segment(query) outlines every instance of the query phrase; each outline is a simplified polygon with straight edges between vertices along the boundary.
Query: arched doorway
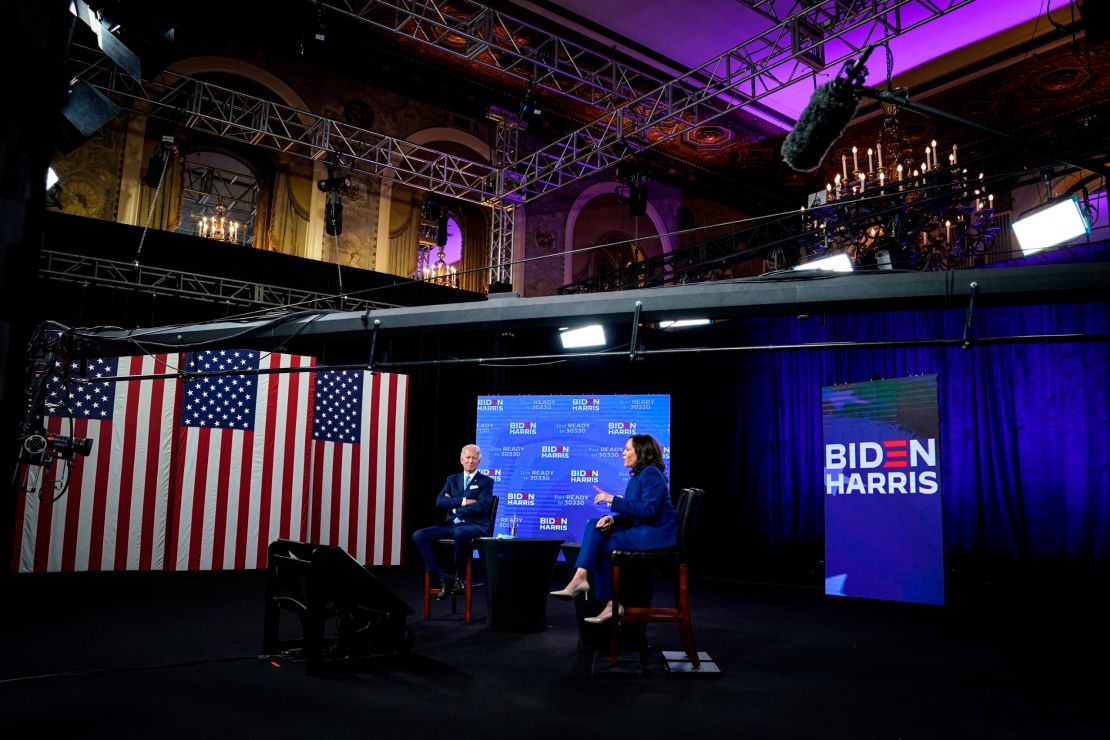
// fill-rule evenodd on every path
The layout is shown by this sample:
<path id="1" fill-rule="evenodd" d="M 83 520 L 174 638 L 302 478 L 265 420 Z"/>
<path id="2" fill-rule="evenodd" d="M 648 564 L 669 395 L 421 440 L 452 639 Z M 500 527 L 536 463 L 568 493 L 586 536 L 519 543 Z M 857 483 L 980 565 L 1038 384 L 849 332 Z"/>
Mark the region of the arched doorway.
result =
<path id="1" fill-rule="evenodd" d="M 603 263 L 617 259 L 616 251 L 609 257 L 595 258 L 591 266 L 589 254 L 595 250 L 576 251 L 586 247 L 624 241 L 628 243 L 627 254 L 620 259 L 633 258 L 637 261 L 669 253 L 673 250 L 673 240 L 666 230 L 662 218 L 649 200 L 644 217 L 628 216 L 627 187 L 615 181 L 593 184 L 584 189 L 575 200 L 567 216 L 565 238 L 568 251 L 564 258 L 564 285 L 599 273 L 590 271 Z"/>
<path id="2" fill-rule="evenodd" d="M 382 183 L 376 270 L 404 276 L 413 275 L 418 269 L 421 215 L 423 206 L 432 201 L 447 214 L 447 243 L 444 247 L 445 261 L 456 268 L 459 274 L 458 284 L 460 288 L 480 292 L 486 291 L 490 220 L 488 209 L 468 202 L 450 199 L 386 181 Z M 490 146 L 468 132 L 444 127 L 435 127 L 416 132 L 407 137 L 408 141 L 474 161 L 489 162 Z M 457 262 L 450 259 L 457 245 L 459 256 Z M 432 263 L 438 258 L 438 249 L 431 252 Z"/>

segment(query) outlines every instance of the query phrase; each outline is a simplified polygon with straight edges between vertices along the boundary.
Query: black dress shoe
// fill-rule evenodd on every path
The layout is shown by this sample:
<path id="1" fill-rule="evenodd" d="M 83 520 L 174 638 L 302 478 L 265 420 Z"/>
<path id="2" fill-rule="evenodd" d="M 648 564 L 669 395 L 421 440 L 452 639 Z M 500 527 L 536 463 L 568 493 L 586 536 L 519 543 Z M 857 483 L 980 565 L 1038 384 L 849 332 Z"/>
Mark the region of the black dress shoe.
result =
<path id="1" fill-rule="evenodd" d="M 446 578 L 441 581 L 440 589 L 435 596 L 436 601 L 442 601 L 451 596 L 453 588 L 453 582 L 451 578 Z"/>
<path id="2" fill-rule="evenodd" d="M 465 592 L 465 583 L 464 579 L 456 577 L 453 582 L 452 589 L 453 593 L 461 593 Z"/>

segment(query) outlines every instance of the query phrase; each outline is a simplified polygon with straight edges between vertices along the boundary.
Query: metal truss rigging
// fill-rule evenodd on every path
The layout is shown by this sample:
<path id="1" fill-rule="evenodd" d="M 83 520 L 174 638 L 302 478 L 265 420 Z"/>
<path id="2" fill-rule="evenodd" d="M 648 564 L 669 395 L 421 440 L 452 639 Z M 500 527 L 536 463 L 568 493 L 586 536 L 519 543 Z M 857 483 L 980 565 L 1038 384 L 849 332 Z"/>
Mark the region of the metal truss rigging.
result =
<path id="1" fill-rule="evenodd" d="M 165 71 L 150 81 L 138 81 L 120 72 L 109 59 L 96 50 L 74 46 L 71 63 L 80 67 L 76 76 L 101 90 L 122 107 L 144 115 L 165 119 L 194 130 L 317 161 L 335 152 L 352 172 L 372 176 L 473 203 L 489 204 L 495 196 L 496 168 L 293 108 Z"/>
<path id="2" fill-rule="evenodd" d="M 863 47 L 888 40 L 969 4 L 970 0 L 822 0 L 691 71 L 609 111 L 594 122 L 505 167 L 496 168 L 286 106 L 168 72 L 143 83 L 124 75 L 98 51 L 76 46 L 71 60 L 81 67 L 76 76 L 97 87 L 132 111 L 172 121 L 188 128 L 305 158 L 320 159 L 336 151 L 353 171 L 466 201 L 496 207 L 527 202 L 616 163 L 631 151 L 654 146 L 777 91 L 811 74 L 817 55 L 830 67 L 859 54 Z M 363 3 L 362 14 L 379 7 L 403 9 L 380 0 Z M 432 14 L 436 1 L 405 5 Z M 488 11 L 488 23 L 505 18 L 472 2 L 464 6 Z M 819 31 L 812 36 L 798 35 L 800 23 Z M 631 80 L 625 72 L 612 68 L 610 79 Z M 569 64 L 583 78 L 585 64 Z M 635 88 L 622 82 L 608 87 L 609 93 L 620 87 Z M 827 53 L 833 40 L 838 42 L 831 59 Z M 761 5 L 760 0 L 747 0 L 751 6 Z"/>
<path id="3" fill-rule="evenodd" d="M 505 178 L 504 199 L 529 202 L 547 193 L 612 165 L 636 149 L 654 146 L 782 89 L 812 74 L 818 59 L 821 67 L 832 66 L 858 55 L 863 48 L 898 36 L 969 4 L 972 0 L 826 0 L 813 4 L 767 30 L 634 101 L 614 109 L 592 123 L 519 160 Z M 802 23 L 819 31 L 812 34 L 798 33 Z"/>
<path id="4" fill-rule="evenodd" d="M 244 307 L 296 307 L 304 309 L 330 309 L 337 307 L 339 299 L 334 295 L 187 272 L 142 265 L 136 268 L 132 263 L 46 250 L 40 252 L 38 272 L 44 278 L 65 282 L 202 301 Z M 395 308 L 396 304 L 378 302 L 344 296 L 342 305 L 343 309 L 356 310 Z"/>
<path id="5" fill-rule="evenodd" d="M 506 279 L 512 247 L 512 209 L 612 165 L 636 150 L 655 146 L 797 82 L 820 70 L 858 55 L 865 46 L 882 43 L 965 6 L 974 0 L 809 0 L 792 4 L 790 14 L 759 34 L 677 78 L 663 82 L 612 59 L 467 0 L 369 0 L 360 3 L 326 0 L 321 6 L 506 73 L 556 93 L 608 110 L 594 122 L 518 160 L 514 147 L 499 141 L 499 160 L 490 166 L 166 71 L 148 82 L 126 76 L 97 50 L 74 46 L 70 61 L 79 71 L 74 75 L 105 92 L 122 107 L 195 130 L 315 161 L 337 153 L 350 171 L 492 208 L 495 221 L 491 252 L 491 278 Z M 778 18 L 773 0 L 738 0 L 773 21 Z"/>
<path id="6" fill-rule="evenodd" d="M 325 9 L 466 59 L 559 95 L 603 109 L 608 109 L 637 98 L 659 86 L 664 80 L 603 53 L 598 52 L 470 0 L 366 0 L 362 3 L 343 0 L 324 0 L 321 4 Z"/>

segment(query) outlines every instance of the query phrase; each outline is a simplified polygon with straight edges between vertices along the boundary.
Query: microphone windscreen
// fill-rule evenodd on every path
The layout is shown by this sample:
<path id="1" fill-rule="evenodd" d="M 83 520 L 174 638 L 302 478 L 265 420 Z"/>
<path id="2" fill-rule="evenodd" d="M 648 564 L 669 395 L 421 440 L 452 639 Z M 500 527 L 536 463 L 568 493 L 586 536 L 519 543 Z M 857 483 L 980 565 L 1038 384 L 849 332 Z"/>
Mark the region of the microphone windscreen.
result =
<path id="1" fill-rule="evenodd" d="M 857 92 L 851 85 L 839 80 L 835 80 L 817 87 L 793 129 L 783 142 L 782 153 L 784 161 L 793 169 L 800 172 L 813 172 L 820 166 L 829 149 L 841 136 L 854 115 L 859 103 Z"/>

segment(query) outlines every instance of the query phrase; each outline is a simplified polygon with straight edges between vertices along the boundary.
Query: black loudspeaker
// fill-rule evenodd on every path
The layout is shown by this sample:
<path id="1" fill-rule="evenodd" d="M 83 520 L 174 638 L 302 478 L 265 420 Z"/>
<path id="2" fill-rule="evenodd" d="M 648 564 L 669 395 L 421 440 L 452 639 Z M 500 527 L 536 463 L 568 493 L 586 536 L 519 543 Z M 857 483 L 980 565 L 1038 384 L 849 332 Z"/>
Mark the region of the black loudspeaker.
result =
<path id="1" fill-rule="evenodd" d="M 166 159 L 158 154 L 152 155 L 148 163 L 148 167 L 144 176 L 144 181 L 147 186 L 152 189 L 157 188 L 160 182 L 166 166 Z"/>
<path id="2" fill-rule="evenodd" d="M 117 115 L 120 109 L 97 89 L 85 81 L 80 81 L 71 86 L 66 102 L 61 111 L 62 117 L 57 148 L 67 154 L 74 150 Z"/>
<path id="3" fill-rule="evenodd" d="M 629 188 L 629 214 L 633 217 L 638 217 L 646 214 L 648 196 L 646 184 L 632 184 Z"/>
<path id="4" fill-rule="evenodd" d="M 445 246 L 448 240 L 449 222 L 449 215 L 446 211 L 441 211 L 437 219 L 437 245 L 441 247 Z"/>
<path id="5" fill-rule="evenodd" d="M 1104 0 L 1080 0 L 1078 4 L 1079 11 L 1085 32 L 1085 38 L 1090 44 L 1099 45 L 1110 39 L 1110 5 Z"/>
<path id="6" fill-rule="evenodd" d="M 270 655 L 300 653 L 310 673 L 322 666 L 370 658 L 395 656 L 409 652 L 413 639 L 407 627 L 407 617 L 414 611 L 345 551 L 338 547 L 276 539 L 269 547 L 264 632 L 264 650 Z M 301 639 L 283 640 L 280 634 L 280 614 L 282 609 L 293 612 L 300 621 Z M 327 635 L 328 624 L 335 621 L 334 635 Z"/>
<path id="7" fill-rule="evenodd" d="M 677 217 L 679 227 L 684 230 L 693 228 L 695 224 L 695 214 L 691 207 L 687 205 L 682 205 L 678 208 Z"/>
<path id="8" fill-rule="evenodd" d="M 329 193 L 326 205 L 325 218 L 325 229 L 328 236 L 339 236 L 342 232 L 343 226 L 342 222 L 343 210 L 343 206 L 337 194 Z"/>

